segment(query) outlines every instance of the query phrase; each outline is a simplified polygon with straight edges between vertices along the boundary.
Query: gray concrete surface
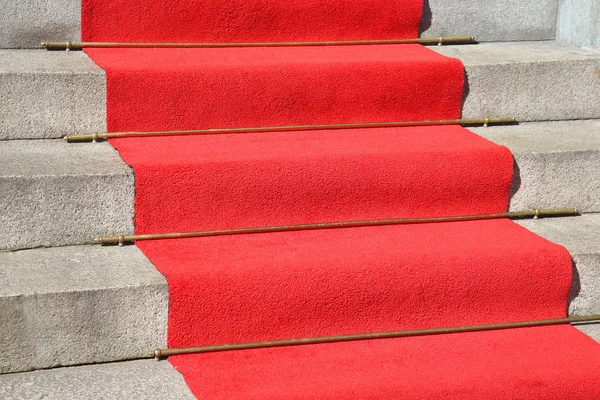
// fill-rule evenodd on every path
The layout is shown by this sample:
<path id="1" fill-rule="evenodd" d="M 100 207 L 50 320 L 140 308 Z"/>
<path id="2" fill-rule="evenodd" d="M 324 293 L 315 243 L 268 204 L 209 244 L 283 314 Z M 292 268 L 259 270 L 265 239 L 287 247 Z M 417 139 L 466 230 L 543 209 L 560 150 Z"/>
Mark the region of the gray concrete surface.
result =
<path id="1" fill-rule="evenodd" d="M 515 160 L 515 174 L 511 191 L 510 210 L 538 208 L 550 208 L 573 207 L 585 212 L 600 212 L 600 120 L 595 120 L 579 121 L 550 122 L 536 123 L 524 123 L 517 126 L 494 126 L 486 128 L 472 128 L 473 131 L 486 138 L 509 148 L 513 153 Z"/>
<path id="2" fill-rule="evenodd" d="M 38 47 L 41 41 L 76 41 L 80 39 L 81 0 L 0 0 L 0 48 L 27 48 Z"/>
<path id="3" fill-rule="evenodd" d="M 512 116 L 521 121 L 563 120 L 600 118 L 600 49 L 584 49 L 568 44 L 551 41 L 543 42 L 491 43 L 485 43 L 477 45 L 432 47 L 433 50 L 447 56 L 461 59 L 465 65 L 467 81 L 463 111 L 463 118 L 476 118 L 484 116 Z"/>
<path id="4" fill-rule="evenodd" d="M 126 399 L 131 400 L 190 400 L 195 399 L 186 385 L 181 375 L 166 361 L 159 362 L 148 360 L 55 369 L 51 370 L 7 375 L 0 375 L 0 398 L 7 400 L 35 400 L 39 399 L 54 400 Z"/>
<path id="5" fill-rule="evenodd" d="M 600 2 L 597 0 L 560 0 L 559 14 L 557 32 L 557 39 L 566 42 L 581 46 L 585 46 L 600 47 Z"/>
<path id="6" fill-rule="evenodd" d="M 423 16 L 420 29 L 423 37 L 431 37 L 465 35 L 474 35 L 480 41 L 511 41 L 534 40 L 551 40 L 555 38 L 555 30 L 557 14 L 557 0 L 538 0 L 525 2 L 521 0 L 464 0 L 460 1 L 440 0 L 425 0 Z"/>
<path id="7" fill-rule="evenodd" d="M 581 315 L 600 314 L 600 214 L 589 214 L 577 217 L 520 221 L 519 224 L 544 237 L 567 248 L 571 254 L 574 262 L 574 274 L 568 306 L 569 315 Z M 580 325 L 577 327 L 600 343 L 600 323 Z"/>
<path id="8" fill-rule="evenodd" d="M 47 138 L 55 138 L 75 133 L 86 133 L 96 131 L 105 131 L 106 127 L 106 81 L 104 71 L 98 67 L 82 52 L 48 52 L 44 50 L 0 50 L 0 92 L 2 96 L 0 103 L 0 139 Z"/>
<path id="9" fill-rule="evenodd" d="M 477 0 L 450 1 L 446 0 L 426 0 L 420 32 L 426 37 L 461 35 L 474 35 L 483 41 L 536 40 L 554 39 L 557 13 L 557 0 L 538 0 L 526 2 L 519 0 L 491 0 L 484 2 Z M 39 0 L 18 1 L 10 0 L 0 0 L 0 8 L 3 12 L 0 16 L 0 48 L 38 48 L 40 41 L 80 41 L 81 0 L 61 0 L 57 1 Z"/>
<path id="10" fill-rule="evenodd" d="M 134 173 L 124 163 L 108 143 L 68 144 L 63 139 L 43 140 L 0 141 L 0 250 L 89 243 L 98 235 L 133 231 Z"/>
<path id="11" fill-rule="evenodd" d="M 0 361 L 0 373 L 14 372 L 45 368 L 147 357 L 156 348 L 165 346 L 168 305 L 168 290 L 166 280 L 136 247 L 72 246 L 68 247 L 0 253 L 0 320 L 2 324 L 0 331 L 0 347 L 4 351 Z"/>

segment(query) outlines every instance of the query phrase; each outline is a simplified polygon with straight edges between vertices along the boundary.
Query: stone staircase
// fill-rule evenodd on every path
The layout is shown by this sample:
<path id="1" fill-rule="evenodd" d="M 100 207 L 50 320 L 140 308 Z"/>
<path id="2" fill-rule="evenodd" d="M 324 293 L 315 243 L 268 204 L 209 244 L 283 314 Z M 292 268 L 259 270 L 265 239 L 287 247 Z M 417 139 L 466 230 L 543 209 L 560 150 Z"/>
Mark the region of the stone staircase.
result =
<path id="1" fill-rule="evenodd" d="M 34 49 L 42 40 L 77 40 L 80 35 L 80 0 L 14 2 L 0 0 L 0 95 L 0 344 L 4 351 L 0 366 L 0 399 L 73 398 L 121 398 L 176 399 L 193 398 L 180 375 L 168 363 L 145 360 L 155 348 L 166 346 L 168 292 L 166 280 L 136 247 L 116 248 L 89 245 L 97 235 L 133 232 L 134 174 L 107 143 L 69 145 L 60 139 L 63 135 L 105 130 L 106 78 L 83 52 L 57 53 Z M 575 270 L 569 305 L 569 315 L 600 314 L 600 114 L 600 49 L 578 45 L 599 46 L 599 32 L 591 29 L 590 15 L 580 16 L 579 7 L 594 7 L 594 1 L 536 0 L 524 3 L 520 0 L 463 1 L 428 0 L 422 24 L 423 37 L 472 33 L 485 44 L 431 48 L 441 54 L 462 59 L 466 69 L 467 84 L 462 117 L 515 116 L 521 125 L 472 129 L 479 134 L 511 149 L 515 158 L 515 174 L 510 209 L 576 207 L 585 214 L 580 217 L 519 222 L 529 229 L 568 248 L 573 258 Z M 600 325 L 579 327 L 600 342 Z M 583 35 L 574 35 L 576 23 L 581 24 Z"/>

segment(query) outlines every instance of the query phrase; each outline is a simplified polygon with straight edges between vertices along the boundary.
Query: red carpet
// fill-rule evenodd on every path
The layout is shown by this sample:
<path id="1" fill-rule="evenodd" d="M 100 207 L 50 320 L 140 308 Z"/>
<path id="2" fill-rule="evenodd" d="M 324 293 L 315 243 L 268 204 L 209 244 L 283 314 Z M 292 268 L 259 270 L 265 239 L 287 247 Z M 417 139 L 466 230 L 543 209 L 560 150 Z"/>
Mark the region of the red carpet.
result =
<path id="1" fill-rule="evenodd" d="M 598 344 L 573 328 L 566 326 L 436 336 L 426 338 L 409 338 L 362 342 L 355 342 L 175 357 L 170 360 L 183 374 L 194 394 L 201 399 L 239 399 L 252 400 L 292 399 L 331 400 L 345 399 L 378 400 L 447 400 L 486 399 L 585 400 L 600 399 L 600 386 L 598 382 Z"/>
<path id="2" fill-rule="evenodd" d="M 142 242 L 138 245 L 167 277 L 171 296 L 169 347 L 175 347 L 283 339 L 287 338 L 439 327 L 563 317 L 565 302 L 571 283 L 570 256 L 565 249 L 529 232 L 511 221 L 498 220 L 401 226 L 391 226 L 217 237 L 200 239 Z M 421 338 L 421 345 L 426 348 L 429 338 Z"/>
<path id="3" fill-rule="evenodd" d="M 169 343 L 172 347 L 527 320 L 565 317 L 572 267 L 568 251 L 506 220 L 359 228 L 147 242 L 137 244 L 168 279 L 170 292 Z M 510 152 L 458 126 L 156 138 L 131 138 L 110 141 L 134 169 L 136 178 L 136 232 L 146 233 L 366 219 L 470 214 L 506 211 L 513 164 Z M 159 130 L 459 118 L 464 74 L 461 63 L 416 45 L 303 48 L 88 50 L 88 54 L 107 72 L 109 130 Z M 203 399 L 561 399 L 599 399 L 600 346 L 570 326 L 310 346 L 175 357 L 170 360 L 180 370 L 195 395 Z M 384 39 L 416 36 L 422 7 L 421 0 L 350 0 L 149 1 L 83 1 L 83 36 L 85 40 L 146 41 L 248 41 Z"/>
<path id="4" fill-rule="evenodd" d="M 413 37 L 417 35 L 422 9 L 422 0 L 223 0 L 154 0 L 150 1 L 134 0 L 82 0 L 82 36 L 84 41 L 200 42 L 299 41 L 322 40 L 386 39 Z"/>
<path id="5" fill-rule="evenodd" d="M 86 51 L 108 74 L 108 125 L 110 130 L 162 130 L 357 122 L 438 119 L 459 118 L 463 81 L 463 67 L 458 60 L 443 57 L 419 45 L 387 45 L 383 46 L 361 46 L 285 48 L 181 49 L 90 49 Z"/>
<path id="6" fill-rule="evenodd" d="M 513 160 L 509 151 L 459 127 L 398 128 L 202 136 L 173 138 L 121 139 L 111 141 L 125 159 L 136 170 L 136 230 L 140 233 L 186 231 L 378 218 L 440 216 L 504 211 L 508 202 L 508 190 L 511 182 Z"/>

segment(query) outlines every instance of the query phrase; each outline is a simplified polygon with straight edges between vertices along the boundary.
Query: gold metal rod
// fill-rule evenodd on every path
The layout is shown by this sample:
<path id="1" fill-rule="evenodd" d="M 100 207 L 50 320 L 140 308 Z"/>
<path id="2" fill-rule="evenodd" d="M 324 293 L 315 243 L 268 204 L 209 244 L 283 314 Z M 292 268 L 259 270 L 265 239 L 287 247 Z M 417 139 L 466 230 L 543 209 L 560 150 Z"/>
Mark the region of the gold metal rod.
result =
<path id="1" fill-rule="evenodd" d="M 413 224 L 447 222 L 468 221 L 489 219 L 512 218 L 510 219 L 531 218 L 578 215 L 577 209 L 569 208 L 563 209 L 554 209 L 542 210 L 538 209 L 490 214 L 484 214 L 464 216 L 458 216 L 423 218 L 414 218 L 334 222 L 294 225 L 257 227 L 195 232 L 127 235 L 99 237 L 94 241 L 98 244 L 117 244 L 121 245 L 141 240 L 152 240 L 175 239 L 220 236 L 244 234 L 269 233 L 292 231 L 314 230 L 355 227 Z"/>
<path id="2" fill-rule="evenodd" d="M 504 124 L 513 123 L 516 121 L 514 117 L 503 117 L 499 118 L 458 119 L 450 120 L 435 120 L 413 121 L 387 122 L 350 123 L 332 124 L 304 125 L 235 128 L 220 128 L 193 130 L 158 131 L 142 132 L 121 132 L 97 133 L 65 136 L 64 138 L 68 143 L 91 142 L 113 138 L 136 137 L 174 136 L 195 135 L 235 134 L 267 132 L 277 132 L 319 130 L 333 130 L 352 129 L 373 128 L 396 127 L 452 125 L 465 125 L 469 126 L 482 125 Z"/>
<path id="3" fill-rule="evenodd" d="M 236 350 L 244 350 L 293 346 L 369 340 L 398 338 L 474 332 L 547 326 L 600 321 L 600 315 L 588 315 L 563 318 L 503 323 L 455 327 L 385 332 L 318 337 L 280 340 L 259 342 L 184 348 L 158 349 L 154 351 L 153 357 L 157 360 L 171 356 L 180 355 L 231 351 Z"/>
<path id="4" fill-rule="evenodd" d="M 51 51 L 80 50 L 84 48 L 220 48 L 243 47 L 288 47 L 311 46 L 340 46 L 363 45 L 406 44 L 440 45 L 461 44 L 467 44 L 476 43 L 475 36 L 453 36 L 452 37 L 420 38 L 369 40 L 327 41 L 303 41 L 281 42 L 216 42 L 212 43 L 208 42 L 201 43 L 185 42 L 102 42 L 42 42 L 41 46 Z"/>

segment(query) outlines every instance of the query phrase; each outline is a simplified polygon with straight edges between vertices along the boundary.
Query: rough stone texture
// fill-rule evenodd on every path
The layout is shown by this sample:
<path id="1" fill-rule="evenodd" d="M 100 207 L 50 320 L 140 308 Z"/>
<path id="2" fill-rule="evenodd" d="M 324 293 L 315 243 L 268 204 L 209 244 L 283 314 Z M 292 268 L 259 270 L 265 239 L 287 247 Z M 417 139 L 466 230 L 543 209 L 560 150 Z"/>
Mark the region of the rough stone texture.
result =
<path id="1" fill-rule="evenodd" d="M 554 242 L 565 246 L 571 254 L 574 262 L 573 284 L 569 298 L 569 315 L 581 315 L 600 314 L 600 214 L 590 214 L 577 217 L 520 221 L 521 225 L 538 234 Z M 600 323 L 581 325 L 577 327 L 600 343 Z"/>
<path id="2" fill-rule="evenodd" d="M 473 118 L 505 116 L 514 116 L 520 121 L 531 121 L 585 119 L 600 118 L 600 50 L 588 48 L 584 49 L 571 45 L 552 41 L 546 42 L 486 43 L 476 45 L 436 47 L 431 49 L 444 55 L 461 59 L 465 65 L 467 81 L 463 111 L 463 118 Z"/>
<path id="3" fill-rule="evenodd" d="M 80 39 L 81 0 L 0 0 L 0 43 L 0 48 L 25 48 L 38 47 L 41 41 L 79 41 Z"/>
<path id="4" fill-rule="evenodd" d="M 51 140 L 0 141 L 0 233 L 0 250 L 90 243 L 99 235 L 127 233 L 133 230 L 133 211 L 134 183 L 133 172 L 123 162 L 108 143 L 69 144 L 61 139 Z"/>
<path id="5" fill-rule="evenodd" d="M 2 96 L 0 103 L 0 139 L 47 138 L 55 138 L 76 133 L 86 133 L 96 131 L 106 131 L 106 109 L 105 105 L 106 93 L 106 81 L 104 71 L 98 67 L 82 52 L 48 52 L 44 50 L 0 50 L 0 92 Z M 11 3 L 29 3 L 13 1 Z"/>
<path id="6" fill-rule="evenodd" d="M 472 128 L 473 131 L 486 138 L 511 149 L 516 161 L 510 205 L 511 210 L 538 208 L 552 208 L 573 207 L 583 212 L 600 212 L 600 121 L 596 120 L 576 121 L 533 123 L 526 123 L 515 126 L 496 126 L 485 128 Z"/>
<path id="7" fill-rule="evenodd" d="M 557 0 L 538 0 L 525 2 L 521 0 L 464 0 L 460 1 L 438 0 L 425 0 L 423 17 L 420 29 L 423 37 L 455 36 L 460 35 L 474 35 L 480 41 L 510 41 L 533 40 L 551 40 L 555 38 L 555 29 L 557 14 Z"/>
<path id="8" fill-rule="evenodd" d="M 566 42 L 581 46 L 587 46 L 600 47 L 600 2 L 597 0 L 560 0 L 560 4 L 557 33 L 557 39 Z"/>
<path id="9" fill-rule="evenodd" d="M 145 360 L 109 364 L 75 367 L 0 376 L 0 398 L 7 400 L 27 400 L 38 399 L 53 400 L 126 399 L 165 400 L 188 400 L 195 399 L 186 385 L 181 375 L 166 361 L 160 362 Z"/>
<path id="10" fill-rule="evenodd" d="M 166 280 L 136 247 L 73 246 L 69 247 L 0 253 L 0 319 L 2 326 L 0 333 L 0 346 L 4 353 L 0 360 L 0 373 L 147 357 L 157 348 L 165 346 L 168 305 L 168 290 Z"/>

